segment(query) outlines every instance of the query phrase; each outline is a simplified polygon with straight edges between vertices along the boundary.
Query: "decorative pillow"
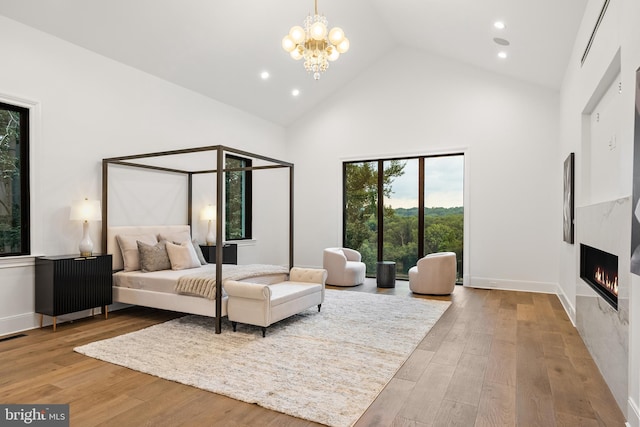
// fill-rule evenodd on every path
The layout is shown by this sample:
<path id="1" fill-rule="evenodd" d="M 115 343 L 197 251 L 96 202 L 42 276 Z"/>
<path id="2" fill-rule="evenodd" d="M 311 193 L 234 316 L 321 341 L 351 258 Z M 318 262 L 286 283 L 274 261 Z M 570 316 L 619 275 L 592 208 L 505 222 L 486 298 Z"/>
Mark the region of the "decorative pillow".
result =
<path id="1" fill-rule="evenodd" d="M 202 266 L 208 264 L 204 256 L 200 246 L 194 239 L 192 242 L 192 243 L 197 256 Z"/>
<path id="2" fill-rule="evenodd" d="M 141 241 L 137 241 L 139 253 L 140 269 L 143 272 L 148 272 L 171 269 L 171 263 L 166 248 L 166 241 L 163 240 L 154 245 L 149 245 Z"/>
<path id="3" fill-rule="evenodd" d="M 117 235 L 116 237 L 122 254 L 124 265 L 124 271 L 134 271 L 140 269 L 139 254 L 137 243 L 139 241 L 147 244 L 154 245 L 158 242 L 155 235 L 151 234 L 139 234 L 135 235 Z"/>
<path id="4" fill-rule="evenodd" d="M 191 242 L 189 241 L 179 245 L 169 242 L 166 243 L 166 248 L 170 261 L 172 270 L 179 270 L 200 267 L 201 265 Z"/>
<path id="5" fill-rule="evenodd" d="M 177 232 L 161 233 L 157 236 L 159 241 L 164 240 L 171 242 L 176 242 L 179 244 L 189 241 L 191 241 L 191 236 L 189 231 L 180 231 L 182 232 Z"/>

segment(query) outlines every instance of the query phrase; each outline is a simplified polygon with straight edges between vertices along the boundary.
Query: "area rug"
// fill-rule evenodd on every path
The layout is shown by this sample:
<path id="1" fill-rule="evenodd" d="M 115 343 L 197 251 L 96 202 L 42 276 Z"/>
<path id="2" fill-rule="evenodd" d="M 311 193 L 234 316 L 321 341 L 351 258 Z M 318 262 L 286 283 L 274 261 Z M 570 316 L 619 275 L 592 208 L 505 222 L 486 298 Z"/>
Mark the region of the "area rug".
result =
<path id="1" fill-rule="evenodd" d="M 353 425 L 369 406 L 448 307 L 450 302 L 337 290 L 328 290 L 320 313 L 314 308 L 270 326 L 264 339 L 258 327 L 239 324 L 237 332 L 233 332 L 229 321 L 224 317 L 221 334 L 214 334 L 214 322 L 212 318 L 190 315 L 120 336 L 75 348 L 79 353 L 169 380 L 189 385 L 294 416 L 330 426 L 344 427 Z"/>

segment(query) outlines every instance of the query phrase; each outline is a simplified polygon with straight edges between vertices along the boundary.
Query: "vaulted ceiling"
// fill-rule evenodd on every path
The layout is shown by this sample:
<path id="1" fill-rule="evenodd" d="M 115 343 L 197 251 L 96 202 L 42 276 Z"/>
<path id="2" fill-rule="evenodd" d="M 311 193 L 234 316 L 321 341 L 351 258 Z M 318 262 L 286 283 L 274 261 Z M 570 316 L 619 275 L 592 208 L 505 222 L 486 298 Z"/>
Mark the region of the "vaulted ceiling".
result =
<path id="1" fill-rule="evenodd" d="M 281 48 L 281 41 L 292 26 L 299 25 L 314 8 L 313 0 L 40 0 L 0 0 L 0 14 L 146 72 L 270 121 L 286 126 L 352 80 L 393 49 L 404 46 L 436 54 L 522 80 L 555 89 L 559 88 L 587 0 L 318 0 L 318 12 L 328 17 L 329 25 L 343 28 L 351 44 L 350 50 L 333 63 L 319 81 L 315 80 Z M 492 26 L 495 20 L 502 20 L 507 27 L 501 31 Z M 493 38 L 507 39 L 509 46 L 498 45 Z M 507 51 L 505 60 L 497 57 L 499 50 Z M 268 70 L 270 77 L 264 81 L 259 75 Z M 293 88 L 301 92 L 296 98 L 292 94 Z"/>

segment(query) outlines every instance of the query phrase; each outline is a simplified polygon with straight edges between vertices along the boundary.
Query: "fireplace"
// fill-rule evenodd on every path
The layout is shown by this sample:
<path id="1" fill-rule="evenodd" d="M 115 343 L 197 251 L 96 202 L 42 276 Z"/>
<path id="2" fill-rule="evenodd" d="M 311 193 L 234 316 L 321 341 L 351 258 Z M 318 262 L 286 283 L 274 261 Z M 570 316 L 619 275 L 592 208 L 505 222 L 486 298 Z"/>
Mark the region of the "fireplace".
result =
<path id="1" fill-rule="evenodd" d="M 596 248 L 581 244 L 580 247 L 580 277 L 617 311 L 618 308 L 618 257 L 614 255 Z"/>

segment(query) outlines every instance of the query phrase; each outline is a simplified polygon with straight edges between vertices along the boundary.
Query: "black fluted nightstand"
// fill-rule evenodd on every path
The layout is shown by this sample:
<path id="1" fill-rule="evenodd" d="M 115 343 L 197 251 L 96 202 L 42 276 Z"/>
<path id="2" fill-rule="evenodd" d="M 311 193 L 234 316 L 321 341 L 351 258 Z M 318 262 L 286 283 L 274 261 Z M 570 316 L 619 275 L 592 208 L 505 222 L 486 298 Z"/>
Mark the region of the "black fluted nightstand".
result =
<path id="1" fill-rule="evenodd" d="M 40 314 L 40 327 L 42 327 L 43 315 L 53 316 L 53 330 L 56 331 L 56 318 L 60 315 L 101 307 L 106 320 L 108 313 L 107 306 L 113 303 L 112 290 L 112 255 L 95 255 L 86 257 L 70 255 L 36 257 L 35 262 L 35 312 Z"/>
<path id="2" fill-rule="evenodd" d="M 224 243 L 223 246 L 223 264 L 237 264 L 237 244 L 233 243 Z M 216 263 L 216 245 L 200 245 L 203 255 L 205 259 L 208 263 Z"/>

